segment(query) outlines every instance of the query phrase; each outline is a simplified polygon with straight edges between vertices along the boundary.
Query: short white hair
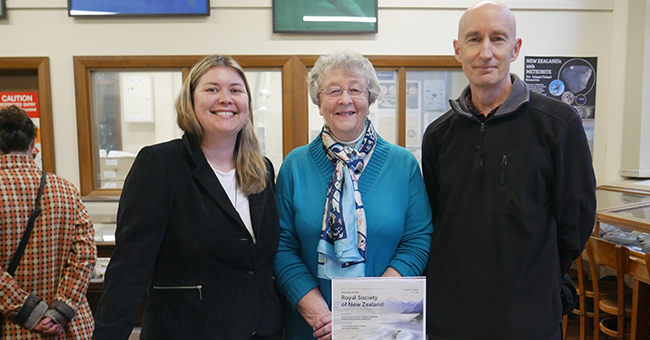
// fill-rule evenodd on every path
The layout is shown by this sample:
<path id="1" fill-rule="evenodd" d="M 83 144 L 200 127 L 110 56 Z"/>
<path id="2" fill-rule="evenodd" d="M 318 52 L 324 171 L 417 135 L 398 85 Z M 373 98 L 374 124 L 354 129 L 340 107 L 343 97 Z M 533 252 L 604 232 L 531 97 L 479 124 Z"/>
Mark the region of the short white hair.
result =
<path id="1" fill-rule="evenodd" d="M 368 101 L 370 106 L 377 100 L 380 90 L 379 82 L 374 68 L 371 62 L 360 54 L 350 50 L 340 50 L 320 56 L 312 69 L 308 78 L 308 82 L 309 92 L 312 102 L 320 108 L 320 96 L 321 84 L 326 74 L 335 69 L 341 70 L 347 75 L 364 77 L 367 81 L 367 85 L 369 93 Z"/>

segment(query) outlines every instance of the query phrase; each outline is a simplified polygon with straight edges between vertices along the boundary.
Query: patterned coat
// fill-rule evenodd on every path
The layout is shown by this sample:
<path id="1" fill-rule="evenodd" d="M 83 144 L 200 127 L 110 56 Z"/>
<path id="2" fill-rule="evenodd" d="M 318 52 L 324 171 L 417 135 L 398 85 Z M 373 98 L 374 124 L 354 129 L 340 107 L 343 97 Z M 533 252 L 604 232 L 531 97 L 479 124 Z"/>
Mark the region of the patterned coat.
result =
<path id="1" fill-rule="evenodd" d="M 21 239 L 37 195 L 42 172 L 37 167 L 30 157 L 22 155 L 1 155 L 0 163 L 0 312 L 6 316 L 2 327 L 4 339 L 90 339 L 94 326 L 94 322 L 86 297 L 86 291 L 96 262 L 96 248 L 94 242 L 94 230 L 86 210 L 81 201 L 79 193 L 72 184 L 53 174 L 49 174 L 40 204 L 42 211 L 36 222 L 23 256 L 13 278 L 5 271 Z M 64 328 L 64 333 L 60 336 L 50 336 L 29 330 L 14 322 L 18 314 L 31 313 L 28 302 L 37 296 L 50 307 L 57 304 L 74 316 Z"/>

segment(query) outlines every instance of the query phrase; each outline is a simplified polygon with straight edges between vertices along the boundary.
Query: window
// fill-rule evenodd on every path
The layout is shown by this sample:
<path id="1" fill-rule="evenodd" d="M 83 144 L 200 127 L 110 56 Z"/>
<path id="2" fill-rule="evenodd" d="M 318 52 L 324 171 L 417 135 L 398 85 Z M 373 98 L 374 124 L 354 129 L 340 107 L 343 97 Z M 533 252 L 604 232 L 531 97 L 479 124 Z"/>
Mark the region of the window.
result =
<path id="1" fill-rule="evenodd" d="M 74 57 L 80 173 L 80 189 L 83 196 L 106 197 L 119 196 L 124 179 L 137 152 L 144 146 L 180 137 L 182 133 L 176 125 L 174 103 L 183 79 L 192 67 L 203 56 L 144 56 L 140 57 Z M 307 144 L 321 130 L 322 122 L 317 107 L 310 103 L 307 86 L 308 68 L 313 66 L 319 56 L 233 56 L 244 69 L 250 86 L 255 124 L 263 152 L 278 170 L 284 156 L 296 147 Z M 377 70 L 382 86 L 381 98 L 371 108 L 371 118 L 381 136 L 393 143 L 407 147 L 419 158 L 419 147 L 422 131 L 431 120 L 446 110 L 427 103 L 427 95 L 445 93 L 445 99 L 459 94 L 462 87 L 460 66 L 453 56 L 435 57 L 369 56 Z"/>
<path id="2" fill-rule="evenodd" d="M 419 163 L 421 160 L 421 148 L 422 136 L 427 126 L 437 118 L 450 109 L 449 99 L 456 98 L 460 95 L 461 91 L 467 86 L 468 82 L 463 72 L 460 70 L 421 70 L 407 71 L 406 80 L 406 93 L 405 142 L 404 146 L 408 149 L 415 155 Z"/>
<path id="3" fill-rule="evenodd" d="M 177 127 L 174 102 L 182 83 L 182 75 L 180 70 L 176 71 L 90 71 L 91 93 L 91 103 L 93 110 L 92 128 L 94 145 L 93 152 L 95 175 L 95 187 L 105 189 L 121 189 L 127 174 L 139 150 L 145 146 L 181 137 L 183 132 Z"/>
<path id="4" fill-rule="evenodd" d="M 137 151 L 143 146 L 179 137 L 173 105 L 182 81 L 192 67 L 203 56 L 176 56 L 146 57 L 74 57 L 80 169 L 80 189 L 83 196 L 120 196 L 123 180 Z M 295 128 L 306 124 L 306 118 L 297 112 L 306 112 L 306 98 L 301 95 L 305 86 L 301 80 L 306 78 L 306 67 L 296 56 L 234 56 L 245 70 L 251 90 L 256 127 L 264 153 L 271 159 L 278 168 L 283 156 L 297 145 L 305 144 L 307 137 L 303 138 L 295 131 L 305 131 L 305 128 Z M 282 93 L 295 93 L 287 99 Z"/>

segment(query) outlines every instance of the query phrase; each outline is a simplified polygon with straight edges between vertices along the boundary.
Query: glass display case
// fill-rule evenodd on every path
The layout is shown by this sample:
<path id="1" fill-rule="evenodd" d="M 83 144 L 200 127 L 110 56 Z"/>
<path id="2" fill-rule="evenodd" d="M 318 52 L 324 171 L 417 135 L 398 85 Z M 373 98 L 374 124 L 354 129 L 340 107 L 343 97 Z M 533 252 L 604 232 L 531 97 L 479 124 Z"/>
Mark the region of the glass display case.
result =
<path id="1" fill-rule="evenodd" d="M 597 198 L 597 211 L 605 211 L 622 207 L 635 206 L 639 204 L 650 204 L 650 193 L 644 193 L 637 191 L 627 191 L 609 187 L 599 187 L 596 192 Z"/>
<path id="2" fill-rule="evenodd" d="M 597 192 L 597 222 L 593 235 L 603 238 L 612 242 L 624 245 L 628 247 L 633 251 L 644 253 L 650 251 L 650 195 L 645 195 L 638 192 L 633 192 L 614 190 L 599 189 Z"/>
<path id="3" fill-rule="evenodd" d="M 103 276 L 115 246 L 115 239 L 116 221 L 118 202 L 116 198 L 105 198 L 85 197 L 84 202 L 95 230 L 95 241 L 97 248 L 98 257 L 93 276 L 89 285 L 87 295 L 91 309 L 94 312 L 100 297 L 103 285 Z"/>
<path id="4" fill-rule="evenodd" d="M 650 303 L 650 274 L 645 254 L 650 252 L 650 193 L 632 190 L 624 190 L 613 188 L 600 188 L 597 192 L 598 206 L 596 224 L 594 235 L 615 243 L 621 244 L 630 249 L 630 254 L 626 274 L 629 278 L 633 287 L 630 332 L 630 338 L 645 338 L 648 333 L 648 320 L 647 313 Z"/>
<path id="5" fill-rule="evenodd" d="M 98 256 L 93 277 L 88 287 L 87 296 L 90 307 L 94 314 L 100 299 L 103 286 L 103 278 L 111 256 L 115 247 L 115 238 L 116 222 L 118 203 L 118 197 L 84 197 L 84 205 L 86 206 L 95 230 L 95 240 Z M 141 305 L 136 318 L 136 327 L 141 324 L 144 311 L 144 301 Z"/>

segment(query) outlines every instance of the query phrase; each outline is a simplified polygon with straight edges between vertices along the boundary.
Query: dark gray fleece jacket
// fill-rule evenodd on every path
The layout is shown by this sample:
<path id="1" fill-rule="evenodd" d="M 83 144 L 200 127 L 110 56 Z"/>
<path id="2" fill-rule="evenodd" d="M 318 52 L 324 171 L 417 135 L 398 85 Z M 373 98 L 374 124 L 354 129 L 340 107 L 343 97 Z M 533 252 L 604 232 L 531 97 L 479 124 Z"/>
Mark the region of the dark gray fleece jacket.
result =
<path id="1" fill-rule="evenodd" d="M 515 75 L 510 75 L 514 86 L 508 98 L 497 111 L 483 120 L 469 111 L 465 101 L 470 87 L 465 88 L 458 100 L 450 101 L 452 109 L 428 126 L 423 138 L 422 167 L 433 213 L 434 229 L 427 275 L 428 281 L 427 331 L 430 339 L 461 340 L 488 339 L 509 340 L 541 340 L 560 339 L 561 304 L 560 289 L 562 277 L 582 250 L 593 228 L 595 217 L 595 181 L 589 147 L 580 118 L 569 105 L 533 92 Z"/>

